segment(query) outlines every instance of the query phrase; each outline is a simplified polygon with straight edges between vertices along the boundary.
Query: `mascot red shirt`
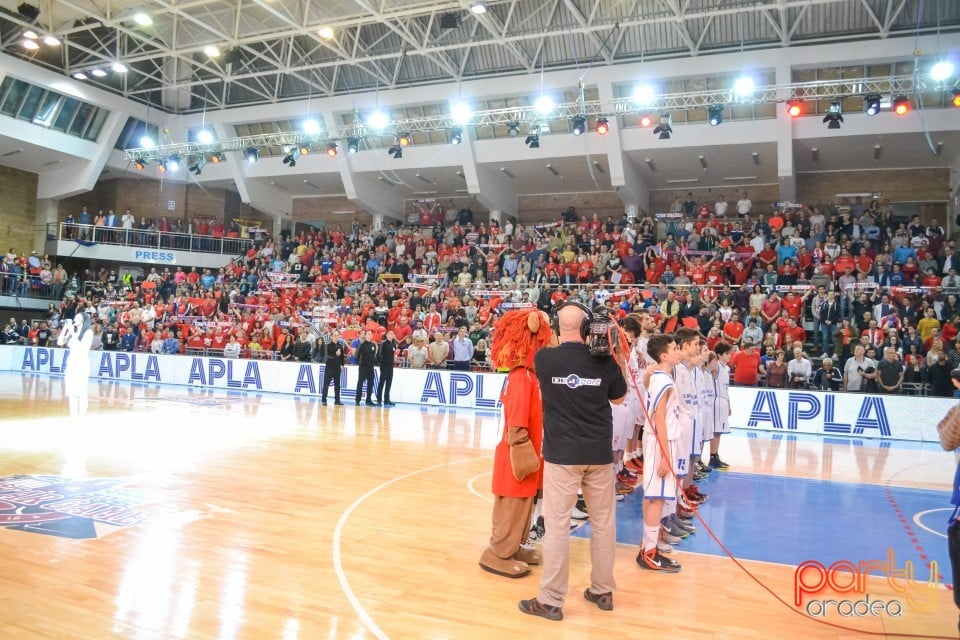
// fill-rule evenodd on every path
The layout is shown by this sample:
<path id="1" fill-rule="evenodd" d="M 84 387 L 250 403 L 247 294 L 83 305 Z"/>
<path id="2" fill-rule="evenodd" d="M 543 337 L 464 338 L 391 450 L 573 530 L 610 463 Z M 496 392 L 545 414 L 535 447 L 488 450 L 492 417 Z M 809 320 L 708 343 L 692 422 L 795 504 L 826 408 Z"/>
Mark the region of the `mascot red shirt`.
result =
<path id="1" fill-rule="evenodd" d="M 504 436 L 511 427 L 526 427 L 534 451 L 538 452 L 542 451 L 542 420 L 543 410 L 539 384 L 535 375 L 530 369 L 521 366 L 510 371 L 500 396 L 503 412 Z M 495 451 L 492 493 L 498 496 L 523 498 L 535 496 L 542 483 L 542 466 L 534 473 L 519 482 L 514 478 L 510 456 L 510 445 L 507 437 L 502 437 Z"/>

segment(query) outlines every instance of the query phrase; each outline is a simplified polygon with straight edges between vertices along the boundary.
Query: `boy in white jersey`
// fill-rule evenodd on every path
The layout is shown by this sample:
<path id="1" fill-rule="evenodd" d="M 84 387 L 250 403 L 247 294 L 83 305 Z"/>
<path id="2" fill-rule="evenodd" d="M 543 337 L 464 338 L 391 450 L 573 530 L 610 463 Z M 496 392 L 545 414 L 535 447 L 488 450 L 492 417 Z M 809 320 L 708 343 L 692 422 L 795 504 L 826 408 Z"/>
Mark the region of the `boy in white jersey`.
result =
<path id="1" fill-rule="evenodd" d="M 656 365 L 649 368 L 646 380 L 646 406 L 650 421 L 646 424 L 643 434 L 644 463 L 643 484 L 643 512 L 644 524 L 641 548 L 636 560 L 641 568 L 653 571 L 674 573 L 680 570 L 680 564 L 665 557 L 658 549 L 658 545 L 663 511 L 667 504 L 676 502 L 677 486 L 675 463 L 684 448 L 682 440 L 682 416 L 684 412 L 671 374 L 680 361 L 680 351 L 671 334 L 658 334 L 649 339 L 647 347 L 648 354 L 656 361 Z"/>
<path id="2" fill-rule="evenodd" d="M 717 355 L 716 376 L 717 390 L 716 413 L 717 417 L 712 440 L 710 446 L 710 467 L 720 470 L 727 470 L 730 466 L 719 458 L 720 435 L 730 432 L 729 420 L 731 412 L 729 396 L 730 374 L 729 362 L 733 352 L 732 346 L 725 342 L 720 342 L 715 346 L 714 351 Z"/>
<path id="3" fill-rule="evenodd" d="M 633 439 L 638 416 L 642 411 L 640 404 L 643 400 L 643 372 L 640 368 L 638 355 L 633 347 L 636 339 L 641 334 L 641 327 L 638 317 L 634 315 L 628 315 L 623 322 L 623 329 L 630 347 L 627 365 L 627 393 L 621 404 L 611 404 L 613 423 L 613 456 L 616 474 L 616 482 L 615 487 L 619 501 L 622 495 L 632 492 L 639 481 L 637 474 L 624 466 L 624 454 Z"/>
<path id="4" fill-rule="evenodd" d="M 707 364 L 711 353 L 706 345 L 706 341 L 701 338 L 700 351 L 697 361 L 698 365 L 695 369 L 695 378 L 698 395 L 698 414 L 696 424 L 696 430 L 691 453 L 691 467 L 694 471 L 693 479 L 697 482 L 713 471 L 702 462 L 703 443 L 712 439 L 713 435 L 714 411 L 714 398 L 715 394 L 713 376 L 708 372 Z"/>
<path id="5" fill-rule="evenodd" d="M 703 384 L 700 397 L 701 412 L 700 417 L 703 423 L 703 428 L 701 432 L 701 466 L 702 464 L 702 454 L 705 448 L 709 452 L 709 444 L 712 440 L 716 422 L 716 402 L 717 386 L 715 374 L 717 359 L 716 354 L 706 349 L 704 364 L 702 368 L 704 375 L 702 376 Z"/>
<path id="6" fill-rule="evenodd" d="M 649 356 L 647 352 L 647 344 L 650 338 L 655 332 L 657 328 L 656 317 L 646 310 L 642 310 L 627 317 L 635 316 L 639 319 L 640 327 L 640 333 L 636 340 L 634 349 L 637 355 L 638 377 L 638 382 L 641 386 L 646 377 L 645 372 L 647 368 L 656 364 Z M 638 415 L 633 438 L 628 441 L 624 457 L 625 468 L 637 474 L 643 474 L 643 458 L 641 441 L 645 419 L 645 413 L 641 410 Z M 642 390 L 641 397 L 646 393 Z"/>
<path id="7" fill-rule="evenodd" d="M 696 421 L 699 411 L 699 398 L 693 371 L 698 366 L 701 336 L 696 329 L 683 327 L 677 331 L 676 338 L 681 354 L 681 362 L 674 367 L 673 376 L 681 411 L 681 449 L 676 461 L 676 472 L 682 483 L 685 497 L 691 499 L 689 488 L 692 484 L 691 472 L 692 454 L 696 430 Z M 684 537 L 696 531 L 695 527 L 677 514 L 677 501 L 672 501 L 666 505 L 662 523 L 666 532 L 671 536 Z"/>

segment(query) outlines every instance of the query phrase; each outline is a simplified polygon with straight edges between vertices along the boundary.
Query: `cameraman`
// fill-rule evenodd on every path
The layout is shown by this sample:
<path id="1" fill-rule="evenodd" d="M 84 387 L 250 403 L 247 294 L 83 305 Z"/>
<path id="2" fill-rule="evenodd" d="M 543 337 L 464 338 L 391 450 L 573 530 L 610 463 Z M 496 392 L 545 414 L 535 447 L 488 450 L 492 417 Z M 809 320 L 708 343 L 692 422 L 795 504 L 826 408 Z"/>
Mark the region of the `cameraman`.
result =
<path id="1" fill-rule="evenodd" d="M 628 391 L 622 364 L 611 356 L 594 356 L 585 342 L 592 316 L 586 307 L 578 303 L 566 302 L 558 306 L 556 313 L 560 344 L 557 348 L 538 350 L 534 359 L 544 406 L 543 477 L 543 513 L 546 532 L 542 544 L 543 572 L 538 597 L 519 602 L 520 611 L 553 620 L 560 620 L 569 580 L 569 525 L 571 512 L 577 500 L 578 489 L 582 488 L 591 521 L 591 585 L 584 593 L 585 598 L 604 610 L 613 610 L 615 539 L 615 484 L 612 449 L 612 413 L 610 403 L 620 404 Z"/>

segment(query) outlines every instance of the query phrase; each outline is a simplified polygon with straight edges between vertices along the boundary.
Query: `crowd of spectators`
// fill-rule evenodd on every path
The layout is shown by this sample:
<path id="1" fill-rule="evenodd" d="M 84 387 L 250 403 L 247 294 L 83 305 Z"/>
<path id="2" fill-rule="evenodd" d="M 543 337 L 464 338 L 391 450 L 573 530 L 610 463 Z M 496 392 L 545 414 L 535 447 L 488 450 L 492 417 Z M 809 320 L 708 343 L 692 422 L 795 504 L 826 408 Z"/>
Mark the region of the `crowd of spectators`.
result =
<path id="1" fill-rule="evenodd" d="M 229 356 L 321 360 L 325 349 L 318 347 L 334 328 L 355 345 L 361 332 L 372 331 L 376 341 L 390 329 L 398 336 L 400 366 L 464 367 L 449 344 L 462 329 L 473 346 L 471 366 L 485 368 L 489 336 L 498 313 L 514 305 L 534 305 L 547 310 L 569 296 L 620 315 L 642 308 L 653 309 L 664 331 L 683 325 L 699 328 L 711 347 L 722 340 L 739 347 L 733 360 L 735 383 L 889 393 L 906 390 L 951 396 L 950 371 L 960 365 L 960 262 L 953 242 L 935 220 L 923 225 L 917 215 L 903 220 L 887 201 L 828 203 L 822 206 L 785 205 L 760 214 L 744 192 L 734 204 L 677 199 L 671 211 L 635 220 L 580 216 L 572 207 L 555 219 L 536 224 L 475 223 L 467 209 L 449 218 L 432 215 L 376 230 L 360 223 L 302 230 L 248 245 L 244 254 L 219 270 L 156 266 L 135 279 L 122 280 L 114 271 L 73 277 L 93 284 L 50 309 L 45 330 L 55 335 L 59 322 L 85 309 L 96 318 L 94 348 L 180 353 L 222 352 Z M 4 340 L 40 341 L 40 323 L 7 327 Z"/>

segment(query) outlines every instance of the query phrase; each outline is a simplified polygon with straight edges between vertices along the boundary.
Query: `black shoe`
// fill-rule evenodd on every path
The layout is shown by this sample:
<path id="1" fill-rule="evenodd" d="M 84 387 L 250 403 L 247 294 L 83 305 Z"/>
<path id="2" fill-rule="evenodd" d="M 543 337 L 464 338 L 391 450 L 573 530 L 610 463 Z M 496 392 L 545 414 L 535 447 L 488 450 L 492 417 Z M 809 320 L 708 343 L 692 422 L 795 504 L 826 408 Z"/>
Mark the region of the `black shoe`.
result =
<path id="1" fill-rule="evenodd" d="M 338 406 L 344 406 L 344 403 L 339 401 L 336 401 L 334 404 Z"/>
<path id="2" fill-rule="evenodd" d="M 674 573 L 679 572 L 681 568 L 679 563 L 666 557 L 656 548 L 652 553 L 644 553 L 641 551 L 636 558 L 636 562 L 641 568 L 652 571 L 666 573 Z"/>
<path id="3" fill-rule="evenodd" d="M 584 598 L 588 601 L 597 605 L 599 609 L 606 611 L 613 611 L 613 597 L 611 592 L 600 594 L 592 593 L 588 587 L 584 592 Z"/>
<path id="4" fill-rule="evenodd" d="M 581 496 L 579 496 L 574 508 L 586 514 L 588 511 L 585 499 Z"/>
<path id="5" fill-rule="evenodd" d="M 380 406 L 380 403 L 368 400 L 365 402 L 366 406 Z"/>
<path id="6" fill-rule="evenodd" d="M 388 402 L 384 402 L 383 405 L 385 407 L 392 407 L 396 406 L 396 404 L 392 402 L 386 401 Z"/>
<path id="7" fill-rule="evenodd" d="M 730 465 L 719 458 L 718 454 L 714 454 L 710 456 L 709 466 L 714 469 L 723 471 L 729 469 Z"/>
<path id="8" fill-rule="evenodd" d="M 322 398 L 321 402 L 324 404 L 328 403 L 326 398 Z"/>
<path id="9" fill-rule="evenodd" d="M 521 601 L 518 606 L 521 611 L 528 614 L 541 617 L 555 621 L 559 621 L 563 619 L 562 608 L 543 604 L 536 598 Z"/>

